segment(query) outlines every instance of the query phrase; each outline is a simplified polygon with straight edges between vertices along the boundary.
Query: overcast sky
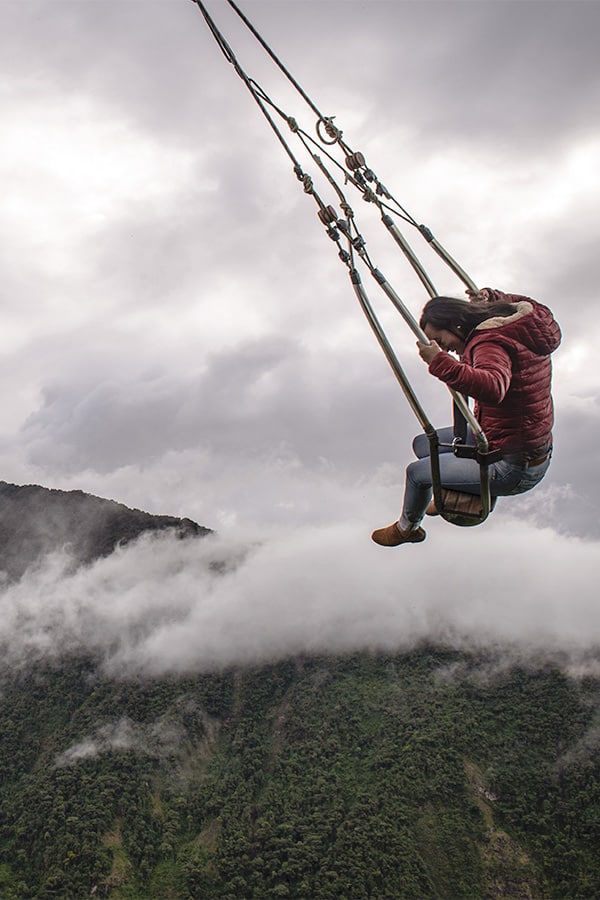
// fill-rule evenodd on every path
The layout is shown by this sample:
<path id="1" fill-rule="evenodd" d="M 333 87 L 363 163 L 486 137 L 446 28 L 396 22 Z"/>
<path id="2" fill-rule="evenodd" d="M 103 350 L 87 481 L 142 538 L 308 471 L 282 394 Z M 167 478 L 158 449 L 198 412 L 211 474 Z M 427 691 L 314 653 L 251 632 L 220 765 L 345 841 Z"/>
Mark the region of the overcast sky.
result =
<path id="1" fill-rule="evenodd" d="M 90 492 L 155 513 L 187 516 L 219 533 L 219 541 L 260 543 L 264 582 L 241 564 L 257 595 L 269 591 L 275 616 L 282 594 L 325 604 L 312 628 L 333 635 L 344 609 L 377 609 L 376 599 L 397 583 L 400 604 L 407 576 L 413 602 L 421 591 L 429 609 L 453 594 L 448 630 L 464 631 L 465 592 L 483 592 L 496 610 L 497 637 L 512 635 L 515 619 L 497 614 L 508 590 L 529 596 L 538 583 L 545 589 L 531 613 L 532 636 L 546 607 L 560 604 L 554 639 L 568 622 L 574 577 L 583 596 L 579 624 L 589 644 L 593 591 L 598 578 L 600 378 L 595 349 L 600 313 L 597 284 L 600 193 L 600 126 L 599 3 L 483 0 L 240 0 L 240 6 L 324 114 L 333 115 L 339 128 L 416 220 L 427 224 L 477 283 L 532 296 L 551 306 L 563 328 L 564 344 L 555 355 L 555 458 L 542 486 L 521 498 L 500 501 L 490 521 L 479 529 L 457 529 L 438 520 L 429 523 L 426 544 L 387 551 L 370 544 L 370 531 L 397 518 L 412 436 L 420 429 L 363 317 L 344 268 L 282 149 L 245 87 L 224 58 L 192 0 L 0 0 L 0 110 L 2 119 L 0 231 L 3 413 L 0 435 L 1 479 Z M 245 71 L 312 135 L 316 119 L 223 0 L 206 2 Z M 362 279 L 431 418 L 440 427 L 450 420 L 449 392 L 427 374 L 409 333 L 366 272 Z M 427 296 L 372 210 L 357 194 L 349 196 L 374 261 L 417 316 Z M 462 295 L 463 287 L 410 227 L 407 233 L 441 292 Z M 309 635 L 299 640 L 295 613 L 278 645 L 297 652 L 316 644 Z M 405 619 L 391 629 L 383 611 L 380 637 L 363 643 L 401 645 Z M 359 616 L 338 645 L 361 647 Z M 310 597 L 298 590 L 292 573 L 311 571 Z M 304 168 L 318 180 L 313 165 L 285 131 Z M 360 579 L 345 572 L 350 552 L 360 561 Z M 328 184 L 318 184 L 325 203 L 338 203 Z M 564 575 L 544 572 L 550 552 Z"/>

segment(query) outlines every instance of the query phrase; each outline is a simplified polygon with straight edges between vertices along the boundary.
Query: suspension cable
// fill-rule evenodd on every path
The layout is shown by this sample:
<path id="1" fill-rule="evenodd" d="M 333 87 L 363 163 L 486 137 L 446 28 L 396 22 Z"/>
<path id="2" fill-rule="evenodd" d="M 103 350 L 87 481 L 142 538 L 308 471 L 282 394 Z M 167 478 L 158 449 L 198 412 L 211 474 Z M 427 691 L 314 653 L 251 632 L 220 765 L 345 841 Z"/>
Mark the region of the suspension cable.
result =
<path id="1" fill-rule="evenodd" d="M 353 262 L 353 250 L 357 251 L 379 285 L 420 341 L 429 341 L 408 309 L 381 273 L 370 260 L 366 248 L 366 243 L 356 228 L 353 211 L 343 192 L 321 159 L 308 145 L 317 143 L 300 129 L 295 120 L 274 104 L 263 89 L 243 70 L 230 46 L 216 25 L 202 0 L 192 0 L 200 10 L 225 57 L 245 84 L 259 106 L 292 161 L 297 179 L 303 182 L 304 192 L 313 196 L 319 208 L 318 215 L 330 238 L 338 244 L 338 256 L 349 268 L 353 287 L 364 310 L 368 300 Z M 275 110 L 288 124 L 291 130 L 298 135 L 306 151 L 335 191 L 346 218 L 340 220 L 332 206 L 326 205 L 314 188 L 313 180 L 303 170 L 268 111 L 267 106 Z M 425 270 L 404 237 L 389 216 L 382 215 L 382 220 L 408 259 L 430 295 L 435 296 L 437 292 Z M 364 169 L 366 164 L 362 153 L 352 153 L 345 144 L 343 149 L 353 156 L 345 161 L 355 173 L 354 177 L 343 169 L 347 179 L 363 192 L 364 199 L 377 204 L 383 212 L 379 198 L 365 183 L 365 179 L 374 180 L 372 171 L 357 175 L 359 169 Z M 322 122 L 328 122 L 332 120 L 324 116 L 272 51 L 233 0 L 227 1 L 292 83 Z M 487 442 L 465 399 L 451 390 L 456 405 L 472 427 L 482 452 L 487 451 Z M 445 253 L 426 226 L 419 226 L 410 214 L 406 212 L 405 220 L 419 229 L 443 258 Z M 385 346 L 380 337 L 382 330 L 371 307 L 367 316 L 389 361 L 391 348 Z M 401 366 L 396 358 L 391 364 L 402 385 Z M 348 246 L 346 251 L 341 248 L 339 230 L 346 236 Z M 473 284 L 455 261 L 451 260 L 453 270 L 462 273 Z M 407 394 L 411 406 L 415 407 L 410 386 Z M 378 190 L 393 200 L 387 190 L 378 184 Z M 341 168 L 333 156 L 327 152 L 328 158 Z"/>
<path id="2" fill-rule="evenodd" d="M 293 164 L 294 170 L 301 171 L 301 167 L 267 109 L 253 82 L 241 67 L 232 50 L 210 15 L 202 0 L 191 0 L 200 10 L 213 36 L 226 59 L 234 68 L 236 72 L 243 81 L 264 115 Z"/>
<path id="3" fill-rule="evenodd" d="M 444 514 L 439 469 L 439 439 L 419 401 L 371 305 L 355 264 L 354 253 L 365 263 L 375 280 L 420 341 L 429 342 L 411 313 L 380 271 L 371 263 L 364 239 L 356 227 L 354 213 L 343 192 L 319 156 L 309 145 L 317 146 L 315 141 L 299 127 L 295 119 L 278 108 L 259 85 L 247 75 L 201 0 L 192 0 L 199 9 L 224 56 L 245 84 L 292 162 L 295 175 L 303 184 L 305 193 L 312 195 L 319 208 L 318 216 L 328 235 L 337 245 L 339 259 L 347 266 L 353 288 L 365 315 L 412 408 L 429 440 L 436 505 L 448 521 L 457 521 Z M 317 134 L 323 145 L 336 143 L 346 152 L 345 168 L 328 152 L 319 145 L 319 151 L 344 172 L 345 178 L 361 192 L 364 200 L 378 206 L 383 222 L 417 274 L 431 298 L 437 293 L 425 270 L 404 237 L 385 210 L 391 209 L 380 197 L 392 201 L 400 211 L 391 210 L 417 229 L 438 255 L 470 289 L 477 290 L 476 286 L 463 269 L 437 241 L 427 226 L 419 224 L 396 200 L 367 165 L 362 153 L 354 153 L 342 139 L 342 132 L 333 125 L 333 117 L 325 117 L 311 100 L 258 33 L 233 0 L 227 1 L 317 116 Z M 292 132 L 298 136 L 305 150 L 336 193 L 345 218 L 338 217 L 334 208 L 325 204 L 314 188 L 312 178 L 305 173 L 268 110 L 268 105 L 284 119 Z M 481 475 L 481 493 L 483 501 L 483 520 L 489 513 L 491 506 L 487 457 L 489 449 L 485 435 L 470 409 L 467 400 L 451 389 L 455 407 L 468 423 L 476 439 Z M 346 238 L 347 250 L 341 246 L 341 233 Z M 477 524 L 472 521 L 456 524 Z"/>
<path id="4" fill-rule="evenodd" d="M 281 61 L 276 55 L 233 0 L 226 0 L 229 4 L 251 32 L 271 58 L 283 73 L 319 119 L 324 119 L 323 115 Z"/>
<path id="5" fill-rule="evenodd" d="M 378 179 L 372 169 L 368 168 L 363 153 L 353 151 L 342 139 L 343 132 L 332 124 L 335 116 L 325 116 L 267 43 L 242 11 L 234 0 L 227 0 L 228 4 L 236 13 L 273 61 L 297 91 L 317 117 L 317 133 L 323 143 L 338 143 L 347 155 L 346 163 L 350 169 L 364 169 L 366 180 L 376 182 L 378 192 L 394 202 L 417 228 L 417 223 L 403 207 L 392 196 Z M 321 127 L 325 129 L 328 140 L 323 137 Z"/>
<path id="6" fill-rule="evenodd" d="M 476 284 L 458 263 L 438 241 L 427 226 L 419 224 L 386 188 L 367 164 L 364 155 L 360 152 L 354 152 L 342 138 L 343 132 L 333 125 L 334 116 L 324 116 L 317 106 L 245 15 L 234 0 L 227 0 L 229 5 L 304 100 L 317 117 L 317 134 L 323 143 L 338 143 L 346 155 L 345 161 L 347 168 L 354 171 L 353 183 L 363 191 L 364 199 L 378 204 L 383 217 L 383 205 L 379 198 L 382 196 L 394 203 L 402 218 L 417 228 L 434 251 L 469 289 L 477 291 Z M 424 273 L 422 266 L 418 265 L 413 250 L 407 250 L 406 242 L 400 239 L 392 232 L 394 238 L 428 290 L 432 287 Z M 325 129 L 328 139 L 323 137 L 321 126 Z M 369 187 L 369 183 L 375 183 L 375 192 Z M 199 0 L 192 0 L 200 5 Z"/>

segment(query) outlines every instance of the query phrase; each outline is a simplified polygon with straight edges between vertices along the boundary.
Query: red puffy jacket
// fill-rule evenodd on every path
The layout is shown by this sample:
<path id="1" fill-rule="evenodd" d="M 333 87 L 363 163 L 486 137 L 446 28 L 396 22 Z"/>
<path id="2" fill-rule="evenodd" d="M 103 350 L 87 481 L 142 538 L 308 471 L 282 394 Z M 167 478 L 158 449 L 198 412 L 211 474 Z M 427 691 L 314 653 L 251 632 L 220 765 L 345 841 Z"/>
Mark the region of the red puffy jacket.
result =
<path id="1" fill-rule="evenodd" d="M 429 365 L 429 371 L 452 388 L 473 398 L 475 402 L 474 413 L 486 435 L 491 449 L 501 448 L 506 452 L 520 451 L 534 456 L 551 447 L 554 416 L 551 392 L 551 354 L 561 343 L 561 331 L 549 308 L 527 297 L 489 289 L 491 301 L 502 301 L 517 305 L 517 311 L 509 317 L 493 317 L 482 322 L 468 335 L 464 352 L 460 361 L 445 352 L 438 353 Z"/>

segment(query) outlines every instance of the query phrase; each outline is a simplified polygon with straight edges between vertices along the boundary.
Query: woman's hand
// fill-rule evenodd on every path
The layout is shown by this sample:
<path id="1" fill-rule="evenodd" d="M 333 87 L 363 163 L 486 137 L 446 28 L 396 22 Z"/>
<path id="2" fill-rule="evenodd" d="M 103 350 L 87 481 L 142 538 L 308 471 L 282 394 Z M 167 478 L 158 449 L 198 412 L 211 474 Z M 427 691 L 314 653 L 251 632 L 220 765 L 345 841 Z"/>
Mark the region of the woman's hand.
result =
<path id="1" fill-rule="evenodd" d="M 424 343 L 420 341 L 417 341 L 417 345 L 418 351 L 422 359 L 429 365 L 435 356 L 443 350 L 436 341 L 432 341 L 429 343 Z"/>

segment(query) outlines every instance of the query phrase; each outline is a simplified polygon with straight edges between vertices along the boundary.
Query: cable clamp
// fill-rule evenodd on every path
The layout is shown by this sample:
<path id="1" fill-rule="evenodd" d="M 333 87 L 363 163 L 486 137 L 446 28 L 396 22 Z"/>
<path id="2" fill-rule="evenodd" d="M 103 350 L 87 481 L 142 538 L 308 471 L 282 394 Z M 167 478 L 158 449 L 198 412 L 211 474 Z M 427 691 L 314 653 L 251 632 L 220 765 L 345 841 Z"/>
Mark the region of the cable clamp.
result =
<path id="1" fill-rule="evenodd" d="M 337 222 L 337 215 L 335 209 L 331 206 L 325 206 L 319 209 L 318 216 L 321 222 L 325 225 L 330 225 Z"/>
<path id="2" fill-rule="evenodd" d="M 333 124 L 333 117 L 321 117 L 318 121 L 316 127 L 317 134 L 321 141 L 326 144 L 333 144 L 342 138 L 342 131 L 336 128 Z M 323 135 L 322 128 L 324 129 L 326 137 Z"/>
<path id="3" fill-rule="evenodd" d="M 501 449 L 492 450 L 485 452 L 480 451 L 475 444 L 463 444 L 455 439 L 451 445 L 453 453 L 457 458 L 463 458 L 474 459 L 480 464 L 487 466 L 499 461 L 503 458 L 503 453 Z"/>
<path id="4" fill-rule="evenodd" d="M 356 152 L 348 156 L 347 155 L 345 162 L 347 167 L 353 171 L 355 171 L 365 165 L 365 158 L 363 154 L 359 152 Z"/>

